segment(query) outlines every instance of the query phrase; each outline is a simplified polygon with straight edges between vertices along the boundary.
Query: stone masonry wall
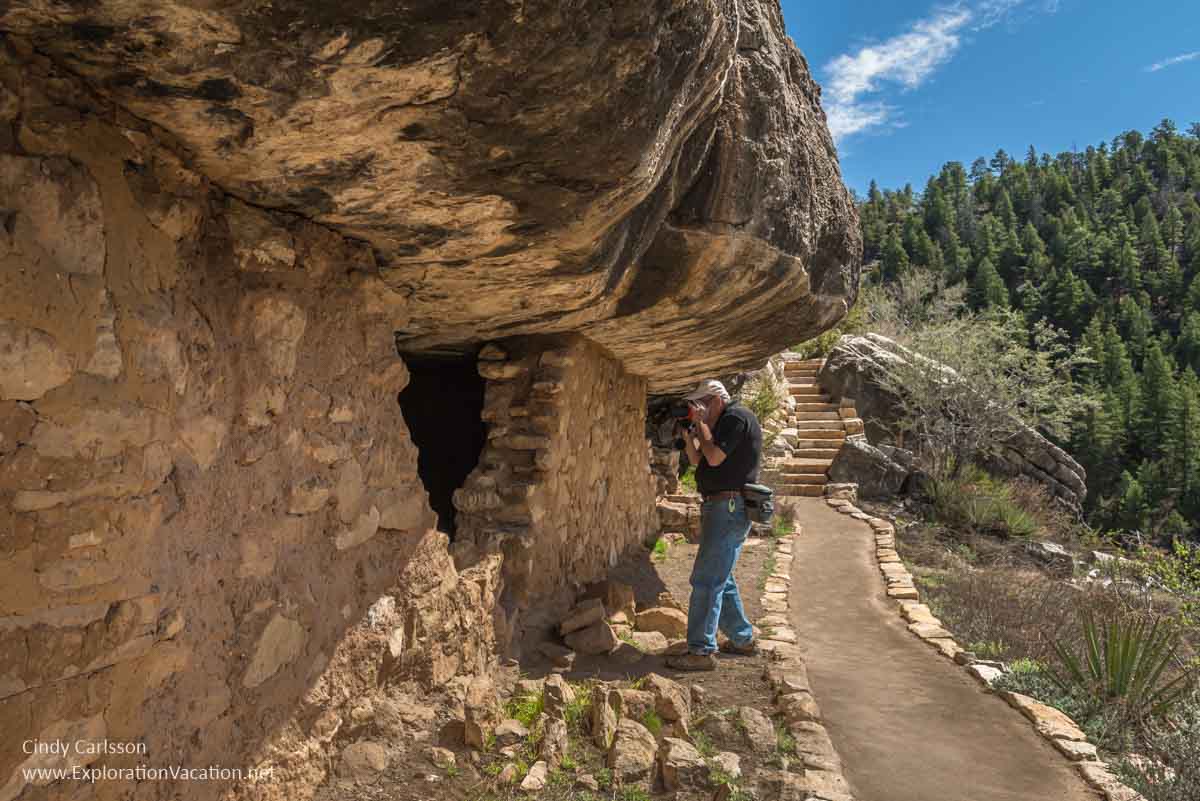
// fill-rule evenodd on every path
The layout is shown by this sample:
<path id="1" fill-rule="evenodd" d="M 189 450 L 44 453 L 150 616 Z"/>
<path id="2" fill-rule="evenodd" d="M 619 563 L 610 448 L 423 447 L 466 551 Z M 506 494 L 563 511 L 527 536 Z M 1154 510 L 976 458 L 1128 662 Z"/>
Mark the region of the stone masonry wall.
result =
<path id="1" fill-rule="evenodd" d="M 655 482 L 650 470 L 649 445 L 644 433 L 646 385 L 596 346 L 577 336 L 549 338 L 524 338 L 486 347 L 480 353 L 479 373 L 488 379 L 483 415 L 489 426 L 489 439 L 478 466 L 455 496 L 459 528 L 453 548 L 458 566 L 472 565 L 482 554 L 499 551 L 505 555 L 504 620 L 499 622 L 498 637 L 515 637 L 520 628 L 534 627 L 554 619 L 571 604 L 579 586 L 602 578 L 625 549 L 644 540 L 656 529 Z"/>
<path id="2" fill-rule="evenodd" d="M 230 786 L 222 782 L 58 782 L 26 789 L 20 767 L 107 767 L 279 764 L 276 780 L 301 793 L 325 772 L 319 746 L 336 732 L 340 705 L 385 669 L 395 678 L 430 687 L 457 674 L 486 671 L 494 660 L 491 618 L 499 590 L 499 559 L 481 560 L 462 576 L 453 567 L 416 472 L 416 454 L 395 397 L 408 381 L 392 335 L 405 321 L 404 300 L 378 280 L 371 250 L 298 218 L 272 214 L 225 196 L 188 168 L 184 158 L 147 125 L 112 108 L 18 44 L 0 41 L 0 596 L 0 798 L 213 798 Z M 80 740 L 140 743 L 144 756 L 30 756 L 24 741 Z M 368 641 L 358 635 L 376 627 L 367 612 L 386 594 L 392 627 Z M 378 637 L 391 643 L 381 664 Z"/>

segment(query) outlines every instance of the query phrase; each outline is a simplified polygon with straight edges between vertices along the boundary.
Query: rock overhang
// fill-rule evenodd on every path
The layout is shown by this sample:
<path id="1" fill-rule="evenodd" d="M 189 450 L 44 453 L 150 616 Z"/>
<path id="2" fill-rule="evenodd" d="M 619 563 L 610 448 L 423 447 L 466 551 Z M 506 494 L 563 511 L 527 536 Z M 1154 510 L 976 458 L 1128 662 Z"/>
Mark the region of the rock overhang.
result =
<path id="1" fill-rule="evenodd" d="M 153 122 L 178 141 L 195 167 L 228 192 L 255 206 L 292 212 L 369 243 L 392 302 L 404 308 L 400 347 L 417 352 L 524 334 L 579 332 L 606 348 L 633 373 L 649 377 L 652 393 L 677 390 L 701 376 L 754 367 L 770 354 L 833 326 L 855 300 L 862 243 L 853 202 L 841 181 L 835 151 L 807 64 L 786 36 L 777 4 L 763 0 L 625 2 L 573 9 L 559 2 L 373 3 L 351 7 L 316 2 L 262 3 L 236 0 L 218 7 L 196 0 L 148 4 L 114 0 L 75 5 L 16 0 L 0 16 L 0 26 L 75 72 L 133 114 Z"/>

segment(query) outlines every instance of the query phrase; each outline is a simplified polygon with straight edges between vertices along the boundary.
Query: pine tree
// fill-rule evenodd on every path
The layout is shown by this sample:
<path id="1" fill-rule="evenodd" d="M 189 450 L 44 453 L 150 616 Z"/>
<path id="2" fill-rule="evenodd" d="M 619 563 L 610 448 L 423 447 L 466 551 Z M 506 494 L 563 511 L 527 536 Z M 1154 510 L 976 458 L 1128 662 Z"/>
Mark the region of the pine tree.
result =
<path id="1" fill-rule="evenodd" d="M 955 231 L 951 230 L 947 236 L 947 240 L 943 248 L 943 260 L 947 284 L 954 284 L 964 279 L 971 262 L 971 255 L 969 250 L 961 245 L 958 235 Z"/>
<path id="2" fill-rule="evenodd" d="M 1122 288 L 1128 292 L 1136 292 L 1142 288 L 1143 282 L 1139 260 L 1131 242 L 1126 238 L 1118 247 L 1116 262 L 1114 270 Z"/>
<path id="3" fill-rule="evenodd" d="M 1144 265 L 1151 269 L 1159 267 L 1159 259 L 1165 248 L 1159 229 L 1156 217 L 1151 209 L 1141 217 L 1139 233 L 1139 244 L 1140 254 Z"/>
<path id="4" fill-rule="evenodd" d="M 1105 352 L 1105 345 L 1104 326 L 1099 316 L 1094 316 L 1088 324 L 1080 340 L 1080 346 L 1095 363 L 1083 367 L 1080 379 L 1094 387 L 1099 387 L 1103 381 L 1103 360 Z"/>
<path id="5" fill-rule="evenodd" d="M 1176 390 L 1173 366 L 1169 357 L 1164 354 L 1157 341 L 1152 341 L 1148 347 L 1142 374 L 1142 405 L 1138 423 L 1142 452 L 1154 459 L 1165 455 L 1168 449 L 1168 433 L 1176 403 Z"/>
<path id="6" fill-rule="evenodd" d="M 1189 311 L 1183 318 L 1179 337 L 1177 341 L 1176 351 L 1178 360 L 1182 366 L 1189 367 L 1194 370 L 1200 371 L 1200 311 Z"/>
<path id="7" fill-rule="evenodd" d="M 1008 290 L 996 269 L 990 260 L 985 257 L 977 267 L 970 293 L 970 299 L 973 307 L 977 309 L 998 308 L 1007 308 L 1009 304 Z"/>
<path id="8" fill-rule="evenodd" d="M 1184 275 L 1174 255 L 1164 252 L 1160 257 L 1160 267 L 1155 276 L 1155 282 L 1156 294 L 1167 301 L 1168 307 L 1179 308 L 1185 299 L 1183 292 L 1184 288 Z"/>
<path id="9" fill-rule="evenodd" d="M 1172 206 L 1165 217 L 1162 226 L 1162 233 L 1165 245 L 1173 252 L 1182 246 L 1185 228 L 1183 216 L 1178 207 Z"/>
<path id="10" fill-rule="evenodd" d="M 1141 388 L 1125 345 L 1115 327 L 1108 324 L 1105 331 L 1105 351 L 1102 363 L 1104 384 L 1110 391 L 1116 404 L 1112 409 L 1124 439 L 1128 440 L 1128 435 L 1140 413 L 1141 403 Z"/>
<path id="11" fill-rule="evenodd" d="M 885 240 L 881 258 L 882 264 L 882 278 L 886 281 L 894 280 L 908 272 L 910 265 L 910 259 L 896 227 L 892 226 L 889 230 Z"/>
<path id="12" fill-rule="evenodd" d="M 1081 333 L 1086 321 L 1088 298 L 1084 283 L 1068 268 L 1061 272 L 1052 298 L 1053 312 L 1052 318 L 1057 325 L 1075 335 Z"/>
<path id="13" fill-rule="evenodd" d="M 1117 522 L 1121 527 L 1131 531 L 1144 529 L 1148 510 L 1141 484 L 1127 471 L 1122 473 L 1120 481 L 1120 499 L 1118 507 L 1119 511 Z"/>
<path id="14" fill-rule="evenodd" d="M 1177 403 L 1169 431 L 1169 457 L 1171 473 L 1176 479 L 1184 513 L 1190 518 L 1200 513 L 1200 380 L 1192 369 L 1185 369 L 1178 386 Z"/>
<path id="15" fill-rule="evenodd" d="M 1119 303 L 1121 327 L 1125 338 L 1130 344 L 1130 349 L 1135 363 L 1139 364 L 1144 360 L 1148 341 L 1153 328 L 1153 321 L 1147 309 L 1149 305 L 1148 300 L 1143 304 L 1143 296 L 1124 296 Z"/>
<path id="16" fill-rule="evenodd" d="M 1003 227 L 1007 229 L 1011 229 L 1015 230 L 1017 226 L 1017 219 L 1009 193 L 1002 187 L 998 193 L 994 206 L 996 215 Z"/>

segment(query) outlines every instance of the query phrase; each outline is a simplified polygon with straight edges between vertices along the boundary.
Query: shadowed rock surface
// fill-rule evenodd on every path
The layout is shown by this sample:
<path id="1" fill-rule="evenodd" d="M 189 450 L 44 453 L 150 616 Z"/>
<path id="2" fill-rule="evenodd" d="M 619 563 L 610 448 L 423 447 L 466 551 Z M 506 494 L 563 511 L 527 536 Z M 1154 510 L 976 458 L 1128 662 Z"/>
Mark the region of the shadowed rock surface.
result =
<path id="1" fill-rule="evenodd" d="M 650 377 L 652 392 L 675 390 L 700 375 L 749 365 L 832 326 L 854 300 L 862 252 L 858 224 L 805 60 L 786 36 L 778 4 L 761 0 L 626 1 L 607 4 L 547 2 L 411 3 L 225 2 L 140 2 L 105 0 L 80 5 L 20 0 L 3 5 L 0 30 L 18 35 L 134 114 L 167 130 L 191 153 L 191 166 L 248 204 L 293 212 L 370 243 L 396 309 L 398 337 L 406 351 L 437 349 L 519 334 L 580 331 L 612 352 L 632 373 Z"/>

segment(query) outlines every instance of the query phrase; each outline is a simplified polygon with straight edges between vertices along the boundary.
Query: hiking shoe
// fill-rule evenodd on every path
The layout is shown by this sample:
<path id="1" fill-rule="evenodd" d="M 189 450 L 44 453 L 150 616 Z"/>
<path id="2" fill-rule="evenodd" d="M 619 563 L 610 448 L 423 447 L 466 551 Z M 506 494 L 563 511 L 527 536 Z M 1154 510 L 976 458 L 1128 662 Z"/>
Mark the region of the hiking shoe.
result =
<path id="1" fill-rule="evenodd" d="M 748 643 L 741 645 L 736 644 L 730 640 L 726 640 L 721 643 L 720 648 L 721 652 L 733 655 L 748 656 L 752 656 L 758 653 L 758 643 L 757 639 L 752 639 Z"/>
<path id="2" fill-rule="evenodd" d="M 683 671 L 708 671 L 715 670 L 717 663 L 715 654 L 699 654 L 689 653 L 669 656 L 666 660 L 667 667 Z"/>

